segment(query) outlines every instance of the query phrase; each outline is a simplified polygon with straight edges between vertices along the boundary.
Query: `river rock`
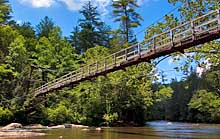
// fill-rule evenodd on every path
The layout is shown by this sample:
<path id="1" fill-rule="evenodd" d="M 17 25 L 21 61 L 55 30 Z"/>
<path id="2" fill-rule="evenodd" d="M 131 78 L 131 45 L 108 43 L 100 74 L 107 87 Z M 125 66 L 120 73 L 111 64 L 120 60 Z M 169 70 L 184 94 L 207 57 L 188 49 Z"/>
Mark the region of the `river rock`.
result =
<path id="1" fill-rule="evenodd" d="M 18 128 L 22 128 L 22 125 L 19 123 L 12 123 L 8 125 L 7 125 L 4 127 L 0 129 L 1 130 L 12 130 Z"/>
<path id="2" fill-rule="evenodd" d="M 96 131 L 100 131 L 103 130 L 99 127 L 95 128 Z"/>
<path id="3" fill-rule="evenodd" d="M 34 125 L 30 125 L 23 127 L 26 129 L 46 129 L 47 127 L 40 124 L 32 124 Z"/>
<path id="4" fill-rule="evenodd" d="M 80 125 L 72 124 L 72 128 L 88 128 L 88 126 Z"/>
<path id="5" fill-rule="evenodd" d="M 72 128 L 72 124 L 64 124 L 65 128 Z"/>
<path id="6" fill-rule="evenodd" d="M 63 125 L 59 125 L 55 126 L 47 127 L 50 129 L 61 129 L 66 127 Z"/>
<path id="7" fill-rule="evenodd" d="M 91 130 L 87 128 L 83 128 L 82 131 L 89 131 Z"/>

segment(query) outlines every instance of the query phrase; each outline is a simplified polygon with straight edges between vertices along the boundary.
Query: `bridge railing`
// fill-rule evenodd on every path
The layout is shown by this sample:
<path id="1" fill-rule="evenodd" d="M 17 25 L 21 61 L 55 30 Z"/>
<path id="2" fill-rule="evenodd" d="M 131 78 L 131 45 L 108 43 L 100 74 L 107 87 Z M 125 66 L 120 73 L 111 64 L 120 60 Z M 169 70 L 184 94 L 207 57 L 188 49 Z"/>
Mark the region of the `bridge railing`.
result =
<path id="1" fill-rule="evenodd" d="M 60 87 L 80 80 L 94 75 L 98 73 L 102 73 L 107 70 L 115 68 L 135 59 L 135 58 L 139 58 L 145 55 L 149 55 L 154 53 L 158 53 L 164 49 L 171 46 L 176 47 L 181 44 L 182 41 L 190 40 L 194 40 L 198 37 L 200 37 L 204 34 L 208 33 L 213 30 L 220 28 L 220 10 L 217 10 L 202 16 L 195 19 L 179 25 L 162 33 L 146 39 L 141 42 L 119 51 L 93 63 L 80 68 L 63 76 L 45 84 L 41 86 L 34 90 L 34 95 L 41 93 L 47 92 Z"/>

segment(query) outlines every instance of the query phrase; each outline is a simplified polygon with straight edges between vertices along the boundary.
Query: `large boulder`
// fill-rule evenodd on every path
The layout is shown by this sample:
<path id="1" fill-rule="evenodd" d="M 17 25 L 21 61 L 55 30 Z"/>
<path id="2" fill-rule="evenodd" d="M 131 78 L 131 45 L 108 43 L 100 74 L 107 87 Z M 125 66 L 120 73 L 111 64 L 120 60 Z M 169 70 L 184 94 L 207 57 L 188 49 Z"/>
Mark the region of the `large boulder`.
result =
<path id="1" fill-rule="evenodd" d="M 19 128 L 20 128 L 24 127 L 19 123 L 12 123 L 8 125 L 6 125 L 6 126 L 1 128 L 0 130 L 11 130 Z"/>
<path id="2" fill-rule="evenodd" d="M 40 124 L 31 124 L 33 125 L 24 126 L 25 129 L 46 129 L 47 127 Z"/>
<path id="3" fill-rule="evenodd" d="M 63 125 L 59 125 L 55 126 L 47 127 L 50 129 L 61 129 L 66 127 Z"/>

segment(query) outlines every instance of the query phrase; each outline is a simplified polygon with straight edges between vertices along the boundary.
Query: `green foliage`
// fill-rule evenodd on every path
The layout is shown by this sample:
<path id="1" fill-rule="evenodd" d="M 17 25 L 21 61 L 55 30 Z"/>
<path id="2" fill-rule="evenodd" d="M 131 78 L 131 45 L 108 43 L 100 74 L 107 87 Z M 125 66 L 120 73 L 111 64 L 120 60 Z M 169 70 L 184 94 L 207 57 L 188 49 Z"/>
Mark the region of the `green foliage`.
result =
<path id="1" fill-rule="evenodd" d="M 208 92 L 205 90 L 201 90 L 196 93 L 195 93 L 190 101 L 189 106 L 190 109 L 194 109 L 199 111 L 199 112 L 203 114 L 206 113 L 204 116 L 208 114 L 210 114 L 210 120 L 211 118 L 213 122 L 214 121 L 219 121 L 220 119 L 220 99 L 219 95 L 216 94 L 212 92 Z M 203 117 L 203 119 L 200 118 L 199 120 L 208 119 L 209 119 L 208 117 Z"/>
<path id="2" fill-rule="evenodd" d="M 48 119 L 51 123 L 58 124 L 69 123 L 73 123 L 72 110 L 67 108 L 66 106 L 62 104 L 58 104 L 54 109 L 49 108 L 46 110 L 47 116 L 48 114 Z"/>
<path id="3" fill-rule="evenodd" d="M 98 46 L 91 48 L 86 51 L 85 56 L 85 61 L 89 64 L 95 63 L 97 60 L 103 59 L 107 56 L 109 55 L 109 50 L 106 48 L 101 46 Z"/>
<path id="4" fill-rule="evenodd" d="M 11 27 L 7 25 L 7 26 L 2 27 L 1 25 L 0 28 L 0 62 L 3 63 L 5 63 L 3 62 L 7 59 L 5 59 L 9 52 L 9 47 L 10 45 L 19 34 L 18 35 L 18 31 L 15 30 Z"/>
<path id="5" fill-rule="evenodd" d="M 108 47 L 109 45 L 109 36 L 108 32 L 110 32 L 110 27 L 105 24 L 100 18 L 100 15 L 97 10 L 97 7 L 93 6 L 91 1 L 87 1 L 83 6 L 81 11 L 80 12 L 83 16 L 83 18 L 79 19 L 79 23 L 80 29 L 77 25 L 74 29 L 71 36 L 70 37 L 70 41 L 73 46 L 76 50 L 76 52 L 80 54 L 85 53 L 87 49 L 94 47 L 97 45 Z"/>
<path id="6" fill-rule="evenodd" d="M 28 58 L 27 53 L 27 51 L 24 45 L 25 45 L 25 40 L 23 36 L 19 35 L 20 36 L 16 37 L 14 41 L 10 44 L 9 51 L 9 55 L 7 57 L 7 63 L 9 63 L 14 69 L 16 71 L 20 73 L 24 68 L 27 63 Z"/>
<path id="7" fill-rule="evenodd" d="M 219 3 L 219 1 L 211 0 L 195 0 L 191 1 L 187 0 L 168 0 L 169 3 L 173 4 L 182 3 L 182 5 L 179 9 L 179 11 L 181 14 L 183 18 L 183 19 L 188 20 L 189 20 L 196 17 L 203 15 L 205 13 L 207 13 L 207 11 L 212 10 L 218 9 L 220 8 Z"/>
<path id="8" fill-rule="evenodd" d="M 106 122 L 111 124 L 118 119 L 118 114 L 116 113 L 112 113 L 114 114 L 104 114 L 103 118 Z"/>
<path id="9" fill-rule="evenodd" d="M 13 117 L 13 113 L 8 109 L 6 108 L 0 107 L 0 124 L 6 124 L 11 121 Z"/>
<path id="10" fill-rule="evenodd" d="M 36 27 L 37 36 L 40 38 L 41 37 L 49 37 L 49 33 L 53 30 L 54 26 L 54 22 L 51 20 L 53 19 L 51 19 L 47 16 L 45 16 L 44 19 L 42 19 L 38 25 Z"/>
<path id="11" fill-rule="evenodd" d="M 155 94 L 156 100 L 154 101 L 158 102 L 165 101 L 168 99 L 170 99 L 173 93 L 173 89 L 171 87 L 167 87 L 163 86 L 158 90 L 160 91 L 156 91 Z"/>
<path id="12" fill-rule="evenodd" d="M 136 27 L 140 26 L 140 20 L 143 20 L 141 16 L 134 10 L 139 7 L 137 4 L 138 3 L 134 0 L 116 0 L 118 1 L 113 1 L 112 7 L 115 9 L 113 9 L 113 13 L 116 22 L 120 22 L 121 28 L 119 31 L 123 38 L 125 42 L 129 42 L 130 43 L 133 36 L 132 32 L 132 28 L 136 28 Z"/>
<path id="13" fill-rule="evenodd" d="M 4 24 L 8 21 L 7 20 L 11 18 L 10 16 L 11 10 L 11 8 L 8 3 L 10 2 L 7 0 L 0 0 L 0 25 Z"/>

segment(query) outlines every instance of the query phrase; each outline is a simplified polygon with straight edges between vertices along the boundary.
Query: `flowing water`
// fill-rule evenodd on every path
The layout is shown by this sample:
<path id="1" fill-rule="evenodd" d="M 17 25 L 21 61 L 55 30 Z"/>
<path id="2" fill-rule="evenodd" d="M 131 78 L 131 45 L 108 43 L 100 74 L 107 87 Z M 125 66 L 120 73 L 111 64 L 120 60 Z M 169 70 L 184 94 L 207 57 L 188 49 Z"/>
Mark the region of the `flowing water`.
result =
<path id="1" fill-rule="evenodd" d="M 172 122 L 160 121 L 156 121 L 154 122 L 147 122 L 145 127 L 122 127 L 104 128 L 103 127 L 101 131 L 95 130 L 96 129 L 92 128 L 89 130 L 82 129 L 78 128 L 68 129 L 60 129 L 46 130 L 47 136 L 30 138 L 25 138 L 28 139 L 173 139 L 171 138 L 178 139 L 176 138 L 185 139 L 220 139 L 220 125 L 214 124 L 196 124 L 184 123 Z"/>

